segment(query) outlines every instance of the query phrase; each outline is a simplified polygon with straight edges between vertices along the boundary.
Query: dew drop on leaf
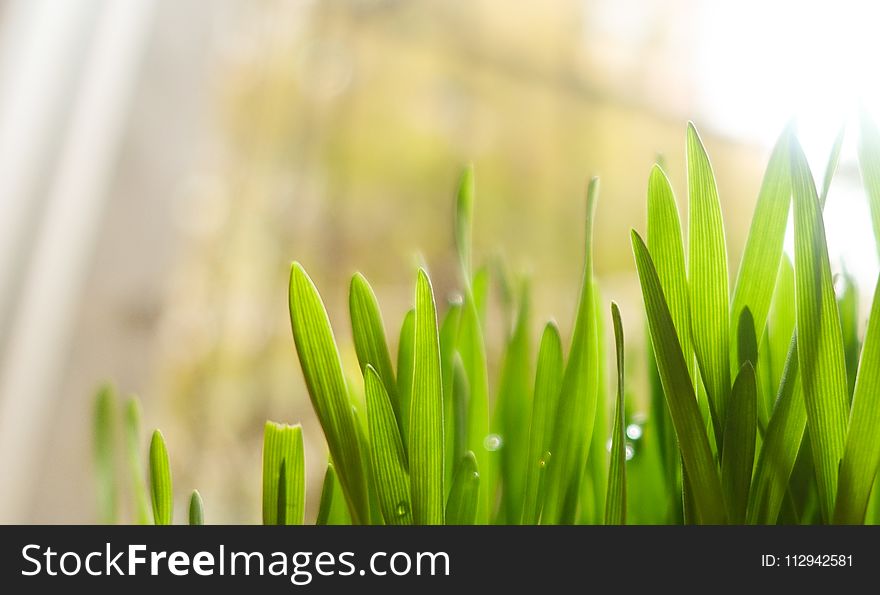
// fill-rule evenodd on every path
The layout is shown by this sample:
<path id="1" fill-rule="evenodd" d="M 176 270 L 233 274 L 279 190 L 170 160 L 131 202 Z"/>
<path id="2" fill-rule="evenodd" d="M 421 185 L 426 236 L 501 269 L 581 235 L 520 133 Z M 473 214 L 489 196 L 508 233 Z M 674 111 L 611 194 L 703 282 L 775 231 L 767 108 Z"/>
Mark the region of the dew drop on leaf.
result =
<path id="1" fill-rule="evenodd" d="M 498 450 L 502 447 L 503 443 L 501 436 L 493 433 L 486 436 L 483 443 L 484 448 L 488 451 L 493 452 Z"/>

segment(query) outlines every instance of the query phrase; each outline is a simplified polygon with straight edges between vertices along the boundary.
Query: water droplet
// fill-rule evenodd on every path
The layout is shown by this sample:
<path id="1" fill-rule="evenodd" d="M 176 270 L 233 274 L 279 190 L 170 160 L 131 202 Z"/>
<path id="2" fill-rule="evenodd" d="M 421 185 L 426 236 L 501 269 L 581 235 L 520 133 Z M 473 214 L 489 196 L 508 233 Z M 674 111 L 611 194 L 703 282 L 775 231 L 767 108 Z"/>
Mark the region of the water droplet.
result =
<path id="1" fill-rule="evenodd" d="M 633 423 L 628 425 L 626 429 L 626 436 L 632 440 L 637 440 L 641 438 L 643 432 L 642 428 L 639 424 Z"/>
<path id="2" fill-rule="evenodd" d="M 475 471 L 473 473 L 473 479 L 479 479 L 480 475 L 479 476 L 479 472 Z"/>
<path id="3" fill-rule="evenodd" d="M 483 444 L 485 449 L 491 452 L 499 450 L 502 447 L 503 443 L 501 436 L 493 433 L 486 436 Z"/>
<path id="4" fill-rule="evenodd" d="M 627 461 L 631 460 L 634 456 L 635 452 L 635 450 L 632 444 L 628 443 L 626 443 L 625 448 L 625 457 L 626 461 Z"/>
<path id="5" fill-rule="evenodd" d="M 610 438 L 609 438 L 606 443 L 606 450 L 609 452 L 611 452 L 613 444 L 613 440 Z"/>
<path id="6" fill-rule="evenodd" d="M 543 456 L 539 459 L 538 464 L 541 469 L 545 468 L 551 456 L 551 452 L 550 451 L 546 451 Z"/>
<path id="7" fill-rule="evenodd" d="M 406 501 L 401 501 L 396 508 L 396 513 L 397 517 L 401 518 L 407 515 L 409 509 Z"/>

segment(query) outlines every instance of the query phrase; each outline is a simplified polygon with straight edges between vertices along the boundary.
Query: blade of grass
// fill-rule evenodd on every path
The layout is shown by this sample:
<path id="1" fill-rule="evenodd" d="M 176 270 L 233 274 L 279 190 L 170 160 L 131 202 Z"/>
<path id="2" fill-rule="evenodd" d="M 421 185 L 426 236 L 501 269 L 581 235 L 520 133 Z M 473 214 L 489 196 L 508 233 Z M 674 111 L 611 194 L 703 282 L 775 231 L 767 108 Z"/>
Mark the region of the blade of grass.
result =
<path id="1" fill-rule="evenodd" d="M 506 524 L 518 524 L 522 516 L 526 467 L 528 452 L 529 415 L 531 410 L 531 395 L 529 389 L 531 371 L 529 330 L 530 326 L 530 306 L 528 285 L 524 282 L 520 292 L 518 313 L 513 332 L 507 344 L 502 365 L 495 411 L 497 433 L 503 438 L 503 447 L 500 452 L 500 463 L 503 488 L 501 496 L 501 523 Z"/>
<path id="2" fill-rule="evenodd" d="M 172 480 L 168 453 L 163 435 L 159 430 L 155 430 L 152 436 L 150 447 L 150 471 L 152 506 L 155 525 L 171 525 L 173 517 L 173 503 Z"/>
<path id="3" fill-rule="evenodd" d="M 406 442 L 407 429 L 409 420 L 413 373 L 414 349 L 413 345 L 414 339 L 415 309 L 410 309 L 406 314 L 402 323 L 399 335 L 397 362 L 397 388 L 400 404 L 400 414 L 401 438 Z"/>
<path id="4" fill-rule="evenodd" d="M 607 365 L 607 349 L 605 337 L 605 318 L 602 306 L 603 301 L 597 284 L 593 292 L 593 310 L 595 315 L 596 357 L 597 366 L 596 381 L 596 403 L 593 427 L 582 484 L 579 517 L 579 524 L 602 524 L 605 514 L 605 502 L 608 486 L 608 473 L 610 461 L 610 453 L 607 447 L 610 434 L 609 422 L 612 416 L 608 413 L 609 383 Z"/>
<path id="5" fill-rule="evenodd" d="M 729 310 L 727 254 L 722 216 L 713 170 L 701 140 L 693 124 L 689 123 L 687 133 L 687 153 L 689 204 L 689 280 L 692 338 L 696 356 L 707 393 L 719 451 L 723 443 L 723 432 L 730 381 L 728 325 Z"/>
<path id="6" fill-rule="evenodd" d="M 194 490 L 191 495 L 189 506 L 189 525 L 204 525 L 205 523 L 204 504 L 201 496 L 198 490 Z"/>
<path id="7" fill-rule="evenodd" d="M 777 519 L 793 469 L 797 460 L 806 425 L 806 413 L 801 385 L 798 376 L 799 359 L 797 351 L 798 342 L 796 336 L 792 336 L 776 402 L 769 420 L 755 470 L 752 482 L 747 513 L 747 523 L 752 524 L 775 524 Z"/>
<path id="8" fill-rule="evenodd" d="M 455 240 L 460 263 L 461 271 L 467 285 L 471 284 L 472 248 L 472 231 L 473 207 L 475 190 L 473 165 L 469 165 L 464 168 L 458 183 L 455 216 Z"/>
<path id="9" fill-rule="evenodd" d="M 844 272 L 842 276 L 843 290 L 838 298 L 838 307 L 844 344 L 844 351 L 847 375 L 848 395 L 852 400 L 858 367 L 860 350 L 861 347 L 858 334 L 859 315 L 858 290 L 854 279 L 848 272 Z"/>
<path id="10" fill-rule="evenodd" d="M 304 521 L 305 484 L 304 452 L 301 426 L 297 425 L 293 426 L 267 421 L 264 426 L 262 488 L 262 512 L 264 525 L 301 525 Z"/>
<path id="11" fill-rule="evenodd" d="M 389 399 L 399 427 L 401 414 L 396 381 L 385 334 L 384 324 L 378 302 L 372 288 L 364 276 L 359 273 L 352 277 L 349 296 L 349 305 L 355 349 L 361 369 L 364 374 L 367 366 L 372 365 L 382 381 Z"/>
<path id="12" fill-rule="evenodd" d="M 553 431 L 557 402 L 562 383 L 564 367 L 561 339 L 556 324 L 549 321 L 544 328 L 538 354 L 529 440 L 529 449 L 523 519 L 523 524 L 537 524 L 540 520 L 542 508 L 542 500 L 539 488 L 547 463 L 545 456 L 549 452 Z"/>
<path id="13" fill-rule="evenodd" d="M 769 337 L 770 348 L 771 376 L 773 391 L 765 395 L 771 399 L 776 399 L 777 391 L 782 379 L 787 360 L 793 334 L 795 330 L 796 318 L 794 268 L 787 256 L 782 259 L 778 276 L 766 333 Z M 767 407 L 768 412 L 773 410 L 774 405 L 772 400 L 767 400 Z"/>
<path id="14" fill-rule="evenodd" d="M 467 448 L 474 453 L 482 476 L 476 522 L 483 525 L 489 522 L 492 498 L 492 489 L 495 483 L 493 469 L 484 443 L 489 433 L 489 395 L 486 353 L 478 304 L 473 287 L 472 266 L 472 233 L 473 205 L 475 192 L 473 168 L 469 165 L 462 174 L 458 188 L 455 218 L 455 236 L 465 294 L 462 309 L 459 332 L 458 351 L 466 374 L 468 391 L 467 420 Z"/>
<path id="15" fill-rule="evenodd" d="M 446 525 L 473 525 L 476 518 L 479 494 L 480 476 L 478 472 L 476 459 L 473 452 L 468 451 L 457 466 L 446 507 Z"/>
<path id="16" fill-rule="evenodd" d="M 336 475 L 334 466 L 328 462 L 327 468 L 324 476 L 319 504 L 319 508 L 315 525 L 351 525 L 351 518 L 341 490 L 341 486 Z"/>
<path id="17" fill-rule="evenodd" d="M 757 393 L 755 373 L 752 363 L 747 360 L 740 369 L 732 389 L 724 436 L 725 442 L 722 453 L 721 470 L 722 487 L 727 505 L 729 521 L 734 524 L 744 524 L 746 517 L 748 500 L 755 458 L 755 445 L 757 429 Z"/>
<path id="18" fill-rule="evenodd" d="M 783 245 L 790 207 L 791 191 L 788 172 L 789 140 L 793 130 L 788 126 L 782 133 L 776 143 L 770 157 L 758 196 L 735 285 L 730 310 L 730 328 L 738 328 L 743 311 L 747 308 L 751 313 L 754 337 L 760 339 L 763 334 L 783 253 Z M 731 365 L 738 369 L 746 358 L 731 350 Z"/>
<path id="19" fill-rule="evenodd" d="M 846 429 L 846 414 L 848 398 L 845 361 L 840 322 L 833 288 L 821 209 L 807 161 L 798 143 L 793 141 L 791 149 L 791 172 L 795 217 L 795 271 L 799 366 L 804 395 L 823 518 L 828 522 L 832 519 L 838 480 L 838 469 L 843 452 Z"/>
<path id="20" fill-rule="evenodd" d="M 299 263 L 293 263 L 291 268 L 289 302 L 292 330 L 301 366 L 312 404 L 323 429 L 331 455 L 337 466 L 338 476 L 351 512 L 352 520 L 357 524 L 366 523 L 369 518 L 369 508 L 366 481 L 352 408 L 342 370 L 341 361 L 327 314 L 319 294 L 313 283 Z"/>
<path id="21" fill-rule="evenodd" d="M 128 397 L 124 409 L 124 430 L 129 472 L 134 503 L 134 514 L 135 522 L 140 525 L 150 524 L 151 520 L 150 515 L 149 493 L 146 482 L 142 460 L 143 454 L 141 450 L 140 420 L 141 416 L 139 400 L 135 397 Z"/>
<path id="22" fill-rule="evenodd" d="M 553 438 L 551 445 L 552 461 L 548 463 L 544 510 L 542 518 L 548 523 L 572 524 L 575 519 L 577 496 L 591 438 L 596 409 L 597 351 L 593 294 L 592 233 L 598 189 L 598 178 L 592 178 L 587 189 L 586 221 L 584 242 L 585 252 L 581 291 L 572 336 L 569 361 L 564 373 L 562 386 L 557 408 Z"/>
<path id="23" fill-rule="evenodd" d="M 668 304 L 691 379 L 699 382 L 694 363 L 690 316 L 690 302 L 679 213 L 672 188 L 666 175 L 659 164 L 652 168 L 648 184 L 647 225 L 647 244 L 658 274 Z M 668 492 L 677 493 L 688 485 L 682 482 L 681 458 L 668 408 L 654 357 L 653 349 L 649 343 L 648 349 L 651 390 L 651 411 L 658 433 L 658 443 Z M 705 391 L 699 389 L 697 397 L 701 413 L 705 419 L 710 419 L 709 408 Z M 682 498 L 674 498 L 670 512 L 675 519 L 683 518 Z"/>
<path id="24" fill-rule="evenodd" d="M 365 374 L 365 382 L 370 438 L 370 451 L 373 467 L 375 469 L 379 506 L 386 523 L 395 525 L 412 524 L 412 506 L 410 492 L 410 480 L 406 455 L 389 397 L 377 372 L 372 366 L 368 364 Z"/>
<path id="25" fill-rule="evenodd" d="M 460 303 L 452 303 L 443 318 L 440 329 L 440 345 L 442 380 L 444 407 L 445 472 L 444 485 L 448 487 L 452 486 L 452 476 L 457 462 L 464 453 L 466 437 L 465 433 L 466 427 L 464 420 L 459 418 L 455 395 L 455 361 L 458 356 L 456 349 L 458 340 L 459 325 L 462 307 Z"/>
<path id="26" fill-rule="evenodd" d="M 436 309 L 431 283 L 426 272 L 420 268 L 417 282 L 415 304 L 414 357 L 412 398 L 407 451 L 409 456 L 412 496 L 413 521 L 417 524 L 443 524 L 444 506 L 444 470 L 443 405 L 439 339 Z"/>
<path id="27" fill-rule="evenodd" d="M 115 412 L 115 395 L 110 385 L 103 385 L 97 392 L 94 403 L 94 449 L 95 475 L 97 479 L 97 493 L 99 521 L 104 524 L 114 524 L 117 519 L 117 499 L 116 488 L 117 484 L 114 446 L 115 438 L 114 426 Z"/>
<path id="28" fill-rule="evenodd" d="M 608 475 L 609 479 L 605 507 L 605 525 L 622 525 L 626 523 L 626 510 L 625 425 L 624 381 L 625 377 L 624 362 L 624 339 L 622 322 L 618 305 L 612 301 L 611 308 L 615 339 L 617 371 L 617 394 L 612 431 L 612 445 L 610 466 Z"/>
<path id="29" fill-rule="evenodd" d="M 880 283 L 875 291 L 855 386 L 844 453 L 840 469 L 839 484 L 834 521 L 840 524 L 860 524 L 864 522 L 869 499 L 880 462 L 880 364 Z"/>
<path id="30" fill-rule="evenodd" d="M 726 521 L 725 509 L 720 481 L 686 364 L 656 270 L 647 248 L 639 235 L 633 229 L 632 242 L 655 354 L 659 373 L 680 447 L 684 467 L 690 482 L 699 522 L 706 524 L 720 524 Z"/>
<path id="31" fill-rule="evenodd" d="M 487 266 L 480 266 L 473 275 L 471 293 L 479 319 L 485 327 L 489 297 L 490 281 L 490 272 Z"/>

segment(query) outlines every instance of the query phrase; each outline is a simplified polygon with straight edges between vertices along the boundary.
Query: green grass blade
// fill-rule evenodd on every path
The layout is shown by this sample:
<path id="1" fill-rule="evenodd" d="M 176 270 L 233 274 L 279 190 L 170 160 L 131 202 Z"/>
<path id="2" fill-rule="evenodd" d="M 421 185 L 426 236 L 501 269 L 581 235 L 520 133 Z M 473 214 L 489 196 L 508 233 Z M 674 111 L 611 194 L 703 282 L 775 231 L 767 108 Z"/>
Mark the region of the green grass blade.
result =
<path id="1" fill-rule="evenodd" d="M 365 374 L 365 383 L 370 439 L 370 453 L 374 470 L 380 510 L 386 523 L 396 525 L 413 524 L 410 484 L 406 455 L 389 397 L 377 372 L 372 366 L 368 364 Z"/>
<path id="2" fill-rule="evenodd" d="M 494 476 L 490 465 L 489 454 L 484 445 L 489 433 L 488 376 L 485 347 L 479 317 L 472 297 L 467 296 L 464 301 L 460 325 L 458 349 L 466 375 L 468 399 L 467 404 L 467 441 L 466 448 L 474 453 L 481 473 L 479 506 L 477 512 L 477 524 L 485 524 L 489 522 L 491 495 L 491 489 L 494 484 Z"/>
<path id="3" fill-rule="evenodd" d="M 690 308 L 684 253 L 679 215 L 672 188 L 666 175 L 659 166 L 655 165 L 652 169 L 649 179 L 647 208 L 648 214 L 647 240 L 649 251 L 657 267 L 657 272 L 671 312 L 682 350 L 689 363 L 693 356 L 691 337 Z"/>
<path id="4" fill-rule="evenodd" d="M 861 346 L 859 338 L 859 312 L 858 289 L 854 278 L 845 271 L 842 275 L 843 289 L 838 298 L 838 308 L 840 316 L 847 375 L 848 394 L 851 400 L 853 394 L 858 367 Z"/>
<path id="5" fill-rule="evenodd" d="M 351 405 L 344 378 L 339 354 L 327 314 L 317 290 L 300 263 L 293 263 L 291 268 L 289 302 L 292 330 L 301 366 L 312 404 L 323 429 L 331 455 L 337 466 L 338 477 L 350 509 L 353 521 L 357 524 L 366 523 L 369 518 L 369 510 L 366 479 Z"/>
<path id="6" fill-rule="evenodd" d="M 482 266 L 474 273 L 471 285 L 471 293 L 479 319 L 485 327 L 489 299 L 490 281 L 490 272 L 488 266 Z"/>
<path id="7" fill-rule="evenodd" d="M 612 445 L 605 513 L 605 524 L 612 525 L 623 525 L 626 521 L 626 506 L 625 431 L 625 417 L 624 384 L 625 375 L 624 362 L 624 336 L 620 313 L 618 305 L 612 301 L 611 308 L 615 339 L 617 371 L 617 396 L 612 431 Z"/>
<path id="8" fill-rule="evenodd" d="M 657 273 L 647 248 L 639 235 L 633 230 L 632 243 L 648 319 L 651 338 L 662 383 L 680 447 L 683 462 L 692 489 L 699 522 L 707 524 L 718 524 L 727 521 L 720 480 L 698 406 L 691 381 L 669 309 L 666 303 Z"/>
<path id="9" fill-rule="evenodd" d="M 730 328 L 738 328 L 742 313 L 746 308 L 751 312 L 754 336 L 760 339 L 763 333 L 770 307 L 780 262 L 790 207 L 791 191 L 788 172 L 790 128 L 786 128 L 780 136 L 773 150 L 762 182 L 734 288 L 730 312 Z M 738 368 L 746 358 L 731 351 L 731 364 Z"/>
<path id="10" fill-rule="evenodd" d="M 463 171 L 460 178 L 457 193 L 455 220 L 455 240 L 461 269 L 466 285 L 470 285 L 471 281 L 472 251 L 472 229 L 474 194 L 474 171 L 472 165 L 468 165 Z"/>
<path id="11" fill-rule="evenodd" d="M 555 412 L 563 378 L 564 366 L 561 339 L 555 323 L 549 321 L 544 328 L 538 354 L 531 419 L 526 485 L 523 519 L 523 524 L 537 524 L 540 520 L 543 502 L 539 490 L 547 462 L 544 456 L 549 452 L 555 420 Z"/>
<path id="12" fill-rule="evenodd" d="M 395 376 L 387 343 L 383 320 L 376 296 L 365 277 L 359 273 L 352 277 L 349 296 L 349 305 L 355 349 L 361 369 L 364 374 L 367 366 L 372 365 L 382 381 L 391 403 L 398 425 L 400 425 L 401 413 Z"/>
<path id="13" fill-rule="evenodd" d="M 458 334 L 462 308 L 460 303 L 453 303 L 449 308 L 444 316 L 440 328 L 440 345 L 442 380 L 444 408 L 445 473 L 444 485 L 448 487 L 452 486 L 452 477 L 456 464 L 464 454 L 466 435 L 466 425 L 463 419 L 459 419 L 458 408 L 456 404 L 455 385 L 455 361 L 459 357 L 457 353 Z"/>
<path id="14" fill-rule="evenodd" d="M 264 525 L 300 525 L 304 523 L 305 479 L 304 454 L 302 430 L 299 425 L 293 426 L 267 421 L 264 427 L 262 485 L 262 512 Z"/>
<path id="15" fill-rule="evenodd" d="M 406 442 L 407 429 L 409 420 L 413 373 L 415 313 L 415 309 L 410 309 L 406 314 L 402 323 L 399 335 L 397 362 L 397 388 L 400 404 L 401 437 Z"/>
<path id="16" fill-rule="evenodd" d="M 598 179 L 593 177 L 588 187 L 584 246 L 585 250 L 584 265 L 581 291 L 573 330 L 569 361 L 564 373 L 562 386 L 557 408 L 555 427 L 551 449 L 552 459 L 548 464 L 544 510 L 542 518 L 549 524 L 560 523 L 573 524 L 581 478 L 586 460 L 588 446 L 591 440 L 596 408 L 597 368 L 596 320 L 593 295 L 594 287 L 592 257 L 592 233 L 598 189 Z"/>
<path id="17" fill-rule="evenodd" d="M 443 524 L 444 506 L 444 464 L 443 403 L 439 340 L 436 308 L 431 284 L 426 272 L 422 268 L 418 275 L 415 303 L 414 360 L 412 398 L 407 451 L 409 459 L 412 494 L 413 519 L 416 524 Z"/>
<path id="18" fill-rule="evenodd" d="M 794 140 L 791 149 L 791 175 L 795 212 L 795 270 L 799 365 L 808 419 L 808 426 L 818 482 L 822 516 L 827 521 L 831 520 L 837 491 L 838 469 L 843 452 L 846 429 L 846 415 L 848 398 L 845 359 L 839 316 L 833 288 L 822 214 L 811 172 L 799 144 Z"/>
<path id="19" fill-rule="evenodd" d="M 880 255 L 880 131 L 871 120 L 867 113 L 863 111 L 860 120 L 860 132 L 858 146 L 858 152 L 859 166 L 870 209 L 877 251 Z"/>
<path id="20" fill-rule="evenodd" d="M 765 395 L 769 399 L 775 399 L 783 376 L 796 323 L 796 307 L 794 269 L 789 257 L 785 256 L 781 262 L 774 295 L 768 320 L 766 334 L 768 338 L 770 353 L 769 352 L 771 370 L 769 371 L 773 390 Z M 773 401 L 768 399 L 767 406 L 767 412 L 773 411 Z"/>
<path id="21" fill-rule="evenodd" d="M 351 525 L 351 519 L 333 464 L 328 462 L 327 468 L 324 476 L 319 504 L 319 508 L 316 520 L 316 525 Z"/>
<path id="22" fill-rule="evenodd" d="M 879 283 L 875 291 L 855 386 L 843 459 L 840 468 L 839 484 L 834 521 L 841 524 L 860 524 L 864 522 L 869 499 L 880 462 L 880 364 L 880 288 Z"/>
<path id="23" fill-rule="evenodd" d="M 659 165 L 654 165 L 649 176 L 647 207 L 647 244 L 667 300 L 682 350 L 692 379 L 698 378 L 695 372 L 690 319 L 690 302 L 679 212 L 672 188 L 666 175 Z M 651 388 L 651 412 L 657 432 L 658 444 L 668 492 L 677 493 L 681 486 L 681 459 L 666 401 L 653 356 L 652 347 L 648 345 L 649 369 Z M 701 410 L 708 419 L 708 404 L 703 393 L 698 393 Z M 673 511 L 677 514 L 680 503 L 680 497 L 673 504 Z"/>
<path id="24" fill-rule="evenodd" d="M 480 476 L 478 472 L 476 459 L 473 452 L 468 451 L 457 466 L 446 507 L 445 517 L 447 525 L 474 525 L 478 504 Z"/>
<path id="25" fill-rule="evenodd" d="M 755 372 L 752 362 L 747 360 L 742 366 L 733 385 L 724 435 L 725 444 L 722 452 L 721 471 L 722 487 L 727 505 L 729 521 L 734 524 L 744 524 L 746 517 L 748 500 L 755 458 L 755 445 L 757 429 L 757 390 Z"/>
<path id="26" fill-rule="evenodd" d="M 95 472 L 97 480 L 97 495 L 98 511 L 100 522 L 104 524 L 114 524 L 117 519 L 117 484 L 115 458 L 115 438 L 114 425 L 116 405 L 116 399 L 112 386 L 104 385 L 97 392 L 94 403 L 94 450 Z"/>
<path id="27" fill-rule="evenodd" d="M 727 255 L 722 215 L 713 171 L 708 157 L 694 125 L 689 122 L 687 136 L 688 187 L 689 191 L 689 271 L 692 338 L 696 356 L 709 399 L 717 445 L 721 447 L 727 400 L 730 389 L 729 333 L 728 272 Z"/>
<path id="28" fill-rule="evenodd" d="M 168 453 L 163 435 L 159 430 L 155 430 L 152 436 L 150 447 L 150 473 L 152 505 L 155 525 L 171 525 L 173 518 L 173 501 L 172 478 Z"/>
<path id="29" fill-rule="evenodd" d="M 775 405 L 769 420 L 756 466 L 750 492 L 746 521 L 750 524 L 774 524 L 777 519 L 793 469 L 797 460 L 806 425 L 806 411 L 798 373 L 799 358 L 797 351 L 797 338 L 793 335 L 790 345 Z"/>
<path id="30" fill-rule="evenodd" d="M 527 284 L 524 283 L 520 293 L 518 314 L 514 329 L 506 348 L 500 376 L 499 387 L 495 410 L 497 433 L 502 437 L 503 447 L 500 452 L 500 467 L 502 480 L 501 511 L 501 521 L 505 524 L 519 524 L 522 515 L 525 487 L 525 478 L 529 444 L 529 415 L 531 411 L 531 401 L 530 380 L 532 376 L 529 332 L 530 328 L 530 304 Z"/>
<path id="31" fill-rule="evenodd" d="M 189 506 L 189 525 L 204 525 L 205 521 L 204 504 L 201 496 L 198 490 L 194 490 L 191 495 Z"/>
<path id="32" fill-rule="evenodd" d="M 127 465 L 129 470 L 133 501 L 134 517 L 136 524 L 143 525 L 150 524 L 151 520 L 150 514 L 149 491 L 146 483 L 141 446 L 140 420 L 141 416 L 139 400 L 135 397 L 128 397 L 124 407 L 124 429 L 127 458 Z"/>
<path id="33" fill-rule="evenodd" d="M 606 508 L 605 502 L 608 486 L 608 473 L 610 462 L 610 453 L 607 447 L 611 429 L 608 424 L 612 417 L 608 410 L 608 403 L 610 392 L 607 365 L 607 349 L 605 333 L 606 324 L 599 287 L 595 285 L 593 293 L 593 310 L 596 318 L 595 323 L 597 373 L 596 378 L 596 403 L 591 440 L 588 447 L 588 454 L 581 489 L 579 508 L 579 524 L 602 524 Z"/>
<path id="34" fill-rule="evenodd" d="M 836 136 L 830 152 L 823 178 L 823 184 L 822 191 L 819 196 L 819 201 L 822 208 L 824 208 L 829 190 L 834 176 L 837 170 L 845 136 L 846 129 L 845 125 L 841 127 Z"/>

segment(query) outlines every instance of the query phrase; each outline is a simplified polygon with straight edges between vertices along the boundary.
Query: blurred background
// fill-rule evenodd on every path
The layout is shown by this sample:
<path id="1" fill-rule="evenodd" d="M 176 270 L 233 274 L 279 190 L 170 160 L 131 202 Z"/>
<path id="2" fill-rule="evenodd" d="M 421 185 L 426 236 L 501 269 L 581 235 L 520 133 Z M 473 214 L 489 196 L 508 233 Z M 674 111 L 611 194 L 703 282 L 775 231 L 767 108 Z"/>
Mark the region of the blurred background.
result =
<path id="1" fill-rule="evenodd" d="M 200 488 L 210 522 L 259 522 L 261 430 L 265 419 L 304 424 L 309 492 L 307 515 L 313 515 L 325 462 L 323 439 L 306 396 L 286 313 L 289 261 L 301 260 L 323 294 L 347 366 L 357 370 L 347 314 L 348 282 L 353 271 L 363 271 L 378 293 L 393 350 L 401 318 L 411 304 L 416 265 L 427 262 L 440 298 L 457 287 L 451 222 L 457 173 L 469 161 L 476 167 L 475 251 L 484 264 L 503 254 L 507 271 L 532 279 L 536 325 L 554 316 L 568 335 L 582 263 L 583 190 L 589 175 L 602 177 L 596 228 L 596 269 L 604 300 L 620 301 L 629 337 L 636 346 L 643 335 L 642 307 L 629 244 L 629 228 L 644 230 L 646 180 L 652 163 L 662 158 L 686 220 L 684 145 L 686 120 L 695 120 L 713 161 L 723 207 L 732 275 L 736 270 L 769 149 L 792 117 L 815 171 L 821 172 L 835 134 L 856 108 L 877 106 L 880 6 L 867 2 L 660 0 L 447 0 L 189 0 L 0 0 L 0 522 L 95 522 L 91 432 L 93 391 L 104 380 L 142 398 L 146 429 L 161 427 L 168 441 L 181 513 L 190 489 Z M 851 129 L 826 213 L 833 267 L 851 271 L 865 291 L 873 291 L 878 265 L 853 148 L 856 130 Z M 497 365 L 501 330 L 488 336 L 490 365 Z"/>

